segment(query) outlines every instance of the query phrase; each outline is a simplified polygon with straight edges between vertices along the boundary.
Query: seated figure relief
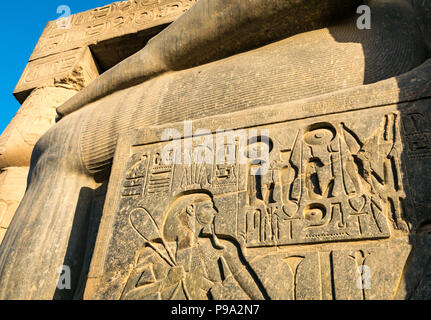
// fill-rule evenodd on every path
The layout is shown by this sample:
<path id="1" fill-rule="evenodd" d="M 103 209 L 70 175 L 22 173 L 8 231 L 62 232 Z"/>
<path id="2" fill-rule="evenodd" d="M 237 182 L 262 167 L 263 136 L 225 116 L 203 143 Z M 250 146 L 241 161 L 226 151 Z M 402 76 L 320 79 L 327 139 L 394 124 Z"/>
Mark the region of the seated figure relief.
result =
<path id="1" fill-rule="evenodd" d="M 217 211 L 209 194 L 196 192 L 178 197 L 168 209 L 162 230 L 141 229 L 139 222 L 149 218 L 149 214 L 143 209 L 138 209 L 131 215 L 132 223 L 136 229 L 146 240 L 149 233 L 159 234 L 159 238 L 147 243 L 144 250 L 137 258 L 137 263 L 124 293 L 124 299 L 180 299 L 203 300 L 210 298 L 221 298 L 227 294 L 243 298 L 262 299 L 263 295 L 252 276 L 253 272 L 245 263 L 241 252 L 232 243 L 218 239 L 214 232 L 214 219 Z M 232 277 L 243 285 L 234 287 L 235 293 L 223 292 L 224 288 L 219 283 L 232 281 Z M 245 293 L 242 288 L 246 288 L 250 291 Z M 139 217 L 139 215 L 147 215 L 147 217 Z M 135 226 L 134 221 L 138 221 Z"/>
<path id="2" fill-rule="evenodd" d="M 106 299 L 353 299 L 431 297 L 427 275 L 431 267 L 419 262 L 430 258 L 426 207 L 431 203 L 426 195 L 428 171 L 430 119 L 427 113 L 429 88 L 431 45 L 430 32 L 431 6 L 429 1 L 415 0 L 199 0 L 186 13 L 153 38 L 138 52 L 99 76 L 96 80 L 57 109 L 58 121 L 37 143 L 32 156 L 28 188 L 0 249 L 0 299 L 68 299 L 84 297 Z M 211 130 L 255 127 L 270 130 L 268 171 L 259 177 L 249 173 L 262 163 L 249 162 L 232 166 L 208 166 L 164 165 L 159 158 L 164 140 L 153 135 L 184 121 L 193 121 Z M 72 271 L 72 290 L 62 291 L 57 288 L 58 266 L 68 265 Z M 357 7 L 364 4 L 370 7 L 372 15 L 371 29 L 358 29 Z M 379 287 L 369 291 L 356 282 L 369 270 Z M 97 191 L 108 186 L 103 212 L 94 205 Z M 246 153 L 258 140 L 249 139 L 246 147 L 234 145 L 235 155 Z M 388 263 L 393 263 L 393 274 L 384 273 Z M 402 272 L 408 258 L 413 271 Z"/>

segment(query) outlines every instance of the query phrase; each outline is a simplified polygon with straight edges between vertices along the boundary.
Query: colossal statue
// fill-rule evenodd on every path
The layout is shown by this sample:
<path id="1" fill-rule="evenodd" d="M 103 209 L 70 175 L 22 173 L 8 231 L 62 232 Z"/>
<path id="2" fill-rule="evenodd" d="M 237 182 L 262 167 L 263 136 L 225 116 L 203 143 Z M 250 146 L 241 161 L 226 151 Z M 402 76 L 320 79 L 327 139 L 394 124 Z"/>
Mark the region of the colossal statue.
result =
<path id="1" fill-rule="evenodd" d="M 194 6 L 137 52 L 103 74 L 57 109 L 58 121 L 38 142 L 33 150 L 27 190 L 0 248 L 0 299 L 62 299 L 81 298 L 114 299 L 131 298 L 312 299 L 430 298 L 430 245 L 428 179 L 431 171 L 430 120 L 426 106 L 430 106 L 431 4 L 426 0 L 198 0 Z M 185 142 L 189 138 L 181 127 L 187 119 L 195 128 L 222 129 L 268 128 L 269 171 L 258 177 L 249 173 L 256 162 L 235 165 L 161 164 L 160 159 L 163 129 L 177 128 Z M 371 7 L 372 29 L 358 29 L 356 9 L 363 4 Z M 70 266 L 72 290 L 58 290 L 59 266 Z M 203 224 L 194 206 L 206 203 L 218 213 Z M 363 276 L 369 273 L 374 289 L 368 289 Z M 94 201 L 107 188 L 106 200 Z M 263 144 L 262 135 L 248 143 Z M 244 151 L 233 142 L 236 155 Z M 197 233 L 194 223 L 202 223 Z"/>

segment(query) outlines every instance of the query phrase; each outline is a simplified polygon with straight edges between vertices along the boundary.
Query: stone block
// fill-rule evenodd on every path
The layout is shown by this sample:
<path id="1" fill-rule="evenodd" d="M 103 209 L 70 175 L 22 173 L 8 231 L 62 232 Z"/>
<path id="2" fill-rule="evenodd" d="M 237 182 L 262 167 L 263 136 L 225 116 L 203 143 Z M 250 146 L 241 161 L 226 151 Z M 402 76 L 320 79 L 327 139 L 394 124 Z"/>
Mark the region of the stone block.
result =
<path id="1" fill-rule="evenodd" d="M 0 168 L 15 167 L 21 166 L 28 167 L 30 163 L 30 160 L 34 145 L 38 140 L 51 126 L 55 124 L 56 112 L 56 108 L 78 92 L 77 91 L 60 87 L 45 87 L 33 91 L 20 108 L 8 126 L 0 137 Z"/>
<path id="2" fill-rule="evenodd" d="M 3 240 L 5 236 L 7 230 L 2 228 L 0 228 L 0 245 Z"/>
<path id="3" fill-rule="evenodd" d="M 1 244 L 2 235 L 1 233 L 5 233 L 8 228 L 18 206 L 25 193 L 27 183 L 28 167 L 10 167 L 12 168 L 7 168 L 1 171 L 0 175 L 0 242 Z"/>
<path id="4" fill-rule="evenodd" d="M 60 87 L 79 91 L 95 79 L 99 74 L 98 68 L 88 47 L 58 53 L 53 55 L 29 62 L 24 71 L 14 91 L 14 95 L 21 104 L 35 88 L 48 87 Z"/>
<path id="5" fill-rule="evenodd" d="M 70 19 L 70 28 L 65 28 L 58 20 L 48 22 L 40 39 L 33 52 L 30 61 L 68 50 L 93 44 L 105 40 L 119 37 L 173 22 L 177 18 L 194 4 L 197 0 L 127 0 L 113 3 L 109 5 L 72 15 Z"/>
<path id="6" fill-rule="evenodd" d="M 103 215 L 89 276 L 86 298 L 91 299 L 235 299 L 285 299 L 289 300 L 340 299 L 370 300 L 395 298 L 401 291 L 399 284 L 405 276 L 405 267 L 415 245 L 410 236 L 430 219 L 428 211 L 422 209 L 431 205 L 428 195 L 431 180 L 429 99 L 406 103 L 376 105 L 376 101 L 393 94 L 383 89 L 371 108 L 365 101 L 373 95 L 351 94 L 347 105 L 338 102 L 342 94 L 255 109 L 185 123 L 171 124 L 123 133 L 119 140 Z M 230 138 L 218 140 L 217 131 L 223 128 L 233 130 Z M 167 132 L 178 132 L 173 141 L 160 138 Z"/>
<path id="7" fill-rule="evenodd" d="M 28 171 L 28 167 L 9 167 L 11 168 L 2 169 L 0 175 L 0 199 L 5 199 L 8 201 L 20 201 L 24 193 L 26 188 Z"/>

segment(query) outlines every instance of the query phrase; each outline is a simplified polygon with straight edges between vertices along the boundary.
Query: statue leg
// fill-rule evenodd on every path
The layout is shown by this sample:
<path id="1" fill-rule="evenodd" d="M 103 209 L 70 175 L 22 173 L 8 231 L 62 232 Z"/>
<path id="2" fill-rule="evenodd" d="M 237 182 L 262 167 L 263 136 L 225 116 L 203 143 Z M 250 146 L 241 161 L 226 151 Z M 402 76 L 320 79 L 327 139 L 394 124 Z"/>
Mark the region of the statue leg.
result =
<path id="1" fill-rule="evenodd" d="M 98 186 L 90 175 L 85 172 L 80 160 L 79 143 L 80 128 L 85 112 L 78 112 L 58 123 L 40 139 L 33 152 L 31 168 L 29 175 L 29 182 L 26 193 L 15 215 L 0 249 L 0 299 L 47 299 L 60 298 L 65 299 L 72 298 L 80 275 L 88 227 L 88 218 L 89 206 L 92 200 L 92 191 Z M 69 266 L 71 273 L 71 290 L 58 290 L 57 286 L 62 266 Z"/>

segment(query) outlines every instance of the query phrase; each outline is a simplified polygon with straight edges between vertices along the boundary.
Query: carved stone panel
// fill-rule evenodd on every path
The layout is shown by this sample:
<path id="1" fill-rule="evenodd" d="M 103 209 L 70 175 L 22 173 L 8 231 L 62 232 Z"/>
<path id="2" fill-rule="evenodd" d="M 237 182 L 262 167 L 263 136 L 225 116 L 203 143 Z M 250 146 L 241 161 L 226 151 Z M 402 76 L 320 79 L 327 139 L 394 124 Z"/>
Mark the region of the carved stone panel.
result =
<path id="1" fill-rule="evenodd" d="M 191 7 L 197 0 L 127 0 L 113 3 L 103 7 L 98 8 L 72 15 L 69 21 L 49 21 L 33 52 L 30 61 L 65 51 L 90 45 L 101 41 L 135 33 L 147 29 L 172 22 Z"/>
<path id="2" fill-rule="evenodd" d="M 36 88 L 47 87 L 60 87 L 78 91 L 85 87 L 96 78 L 99 74 L 98 68 L 88 47 L 72 50 L 29 62 L 24 71 L 14 91 L 14 95 L 22 104 L 32 90 Z"/>
<path id="3" fill-rule="evenodd" d="M 429 99 L 411 104 L 387 106 L 302 119 L 299 113 L 297 120 L 279 122 L 276 111 L 253 127 L 235 127 L 235 120 L 227 120 L 233 130 L 221 139 L 218 125 L 224 122 L 207 120 L 193 123 L 193 128 L 198 134 L 164 142 L 155 138 L 154 132 L 166 132 L 170 126 L 139 130 L 123 135 L 119 141 L 101 227 L 85 295 L 92 299 L 320 299 L 393 299 L 406 290 L 400 286 L 406 274 L 405 265 L 415 243 L 411 235 L 426 218 L 419 207 L 431 205 L 427 190 L 431 176 L 431 165 L 428 161 Z M 420 179 L 410 169 L 411 161 L 422 168 Z M 214 125 L 204 131 L 199 127 L 205 123 Z"/>

